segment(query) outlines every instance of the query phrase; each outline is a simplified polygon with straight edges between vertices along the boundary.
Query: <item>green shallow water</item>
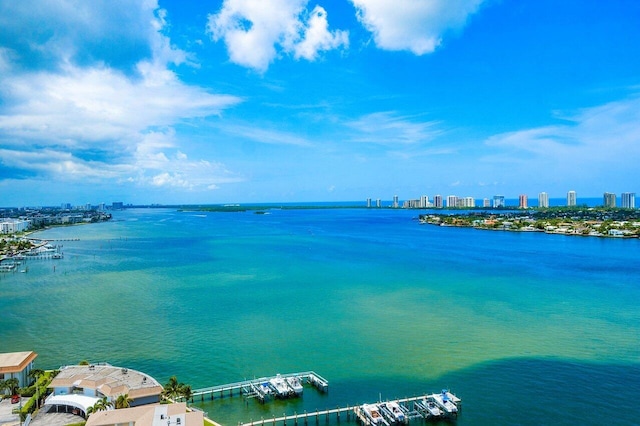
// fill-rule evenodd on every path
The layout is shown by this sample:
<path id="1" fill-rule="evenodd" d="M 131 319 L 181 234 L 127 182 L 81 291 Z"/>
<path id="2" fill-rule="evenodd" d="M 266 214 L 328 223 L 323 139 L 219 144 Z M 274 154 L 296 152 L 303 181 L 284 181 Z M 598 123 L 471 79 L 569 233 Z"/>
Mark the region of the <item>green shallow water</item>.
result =
<path id="1" fill-rule="evenodd" d="M 260 404 L 237 397 L 194 402 L 224 424 L 385 399 L 432 392 L 448 386 L 465 400 L 458 424 L 637 424 L 640 413 L 640 283 L 640 242 L 445 228 L 418 225 L 414 212 L 386 210 L 274 210 L 266 216 L 249 213 L 193 213 L 146 209 L 117 212 L 114 222 L 48 230 L 38 234 L 44 238 L 80 238 L 63 242 L 64 260 L 28 260 L 28 272 L 0 275 L 0 351 L 36 350 L 39 354 L 37 365 L 44 369 L 89 359 L 145 371 L 164 383 L 172 374 L 196 388 L 282 373 L 315 370 L 331 382 L 328 396 L 308 389 L 300 400 Z"/>

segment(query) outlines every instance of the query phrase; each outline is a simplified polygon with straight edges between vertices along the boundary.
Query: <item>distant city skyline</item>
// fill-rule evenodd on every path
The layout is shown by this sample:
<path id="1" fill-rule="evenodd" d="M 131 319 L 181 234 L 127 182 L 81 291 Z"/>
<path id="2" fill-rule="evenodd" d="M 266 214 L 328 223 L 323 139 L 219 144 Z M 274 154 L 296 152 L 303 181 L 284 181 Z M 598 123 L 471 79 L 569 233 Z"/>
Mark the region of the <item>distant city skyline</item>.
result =
<path id="1" fill-rule="evenodd" d="M 114 200 L 139 204 L 191 204 L 342 201 L 428 194 L 486 199 L 502 193 L 509 199 L 527 193 L 531 205 L 542 190 L 552 198 L 565 196 L 568 187 L 583 197 L 602 197 L 603 192 L 637 191 L 628 183 L 640 181 L 636 160 L 640 157 L 640 1 L 591 2 L 542 0 L 531 2 L 476 0 L 344 0 L 328 1 L 288 0 L 183 2 L 175 0 L 138 0 L 103 2 L 50 0 L 0 1 L 0 204 L 15 206 L 99 203 Z"/>

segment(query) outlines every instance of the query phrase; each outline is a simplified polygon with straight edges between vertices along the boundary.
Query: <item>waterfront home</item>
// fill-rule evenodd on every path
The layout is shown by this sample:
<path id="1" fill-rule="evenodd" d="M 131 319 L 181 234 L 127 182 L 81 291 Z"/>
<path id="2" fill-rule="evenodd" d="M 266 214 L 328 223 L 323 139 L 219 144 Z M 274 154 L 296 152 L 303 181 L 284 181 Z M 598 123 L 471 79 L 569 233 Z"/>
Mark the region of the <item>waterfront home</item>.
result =
<path id="1" fill-rule="evenodd" d="M 0 380 L 5 381 L 14 378 L 18 379 L 18 387 L 26 387 L 29 383 L 28 373 L 33 369 L 33 363 L 38 354 L 32 351 L 27 351 L 25 352 L 0 353 Z M 0 393 L 4 390 L 0 389 Z"/>
<path id="2" fill-rule="evenodd" d="M 59 411 L 70 412 L 86 417 L 87 410 L 105 396 L 114 406 L 119 395 L 126 395 L 131 399 L 130 406 L 134 407 L 149 404 L 159 403 L 163 387 L 152 377 L 140 372 L 126 368 L 115 367 L 105 363 L 92 365 L 78 365 L 62 367 L 58 375 L 54 378 L 49 387 L 53 389 L 53 393 L 46 399 L 45 406 L 51 406 L 50 411 Z"/>

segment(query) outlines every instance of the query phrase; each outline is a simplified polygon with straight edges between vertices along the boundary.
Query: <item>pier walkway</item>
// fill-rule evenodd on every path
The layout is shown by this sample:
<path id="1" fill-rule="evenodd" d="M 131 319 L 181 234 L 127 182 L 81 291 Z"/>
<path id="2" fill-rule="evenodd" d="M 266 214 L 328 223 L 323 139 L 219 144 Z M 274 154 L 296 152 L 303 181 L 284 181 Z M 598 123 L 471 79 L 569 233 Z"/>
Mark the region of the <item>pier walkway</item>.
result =
<path id="1" fill-rule="evenodd" d="M 233 397 L 234 392 L 249 397 L 254 397 L 263 402 L 270 396 L 261 385 L 279 377 L 284 379 L 291 378 L 297 378 L 313 386 L 321 392 L 328 392 L 328 381 L 318 374 L 312 371 L 295 373 L 281 374 L 276 376 L 256 378 L 243 381 L 194 390 L 192 394 L 192 399 L 199 398 L 202 402 L 207 395 L 212 401 L 216 395 L 223 398 L 226 394 Z"/>

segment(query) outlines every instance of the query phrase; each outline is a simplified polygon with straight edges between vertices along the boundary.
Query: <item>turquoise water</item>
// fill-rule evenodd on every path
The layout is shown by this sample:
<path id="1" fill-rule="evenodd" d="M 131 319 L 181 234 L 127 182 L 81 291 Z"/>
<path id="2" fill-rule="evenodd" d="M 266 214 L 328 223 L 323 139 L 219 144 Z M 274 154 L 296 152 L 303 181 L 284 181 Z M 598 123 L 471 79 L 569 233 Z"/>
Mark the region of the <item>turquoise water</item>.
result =
<path id="1" fill-rule="evenodd" d="M 446 386 L 464 399 L 459 425 L 639 424 L 640 408 L 640 241 L 483 231 L 419 225 L 413 211 L 349 209 L 273 210 L 268 214 L 179 212 L 167 209 L 140 209 L 117 212 L 110 223 L 51 229 L 37 234 L 43 238 L 80 238 L 62 242 L 65 258 L 61 260 L 27 260 L 28 273 L 0 274 L 0 352 L 36 350 L 38 368 L 54 368 L 86 359 L 145 371 L 163 383 L 172 375 L 196 388 L 281 373 L 314 370 L 330 381 L 330 392 L 323 396 L 308 388 L 301 400 L 260 404 L 237 397 L 194 402 L 226 426 L 257 419 L 437 391 Z"/>

